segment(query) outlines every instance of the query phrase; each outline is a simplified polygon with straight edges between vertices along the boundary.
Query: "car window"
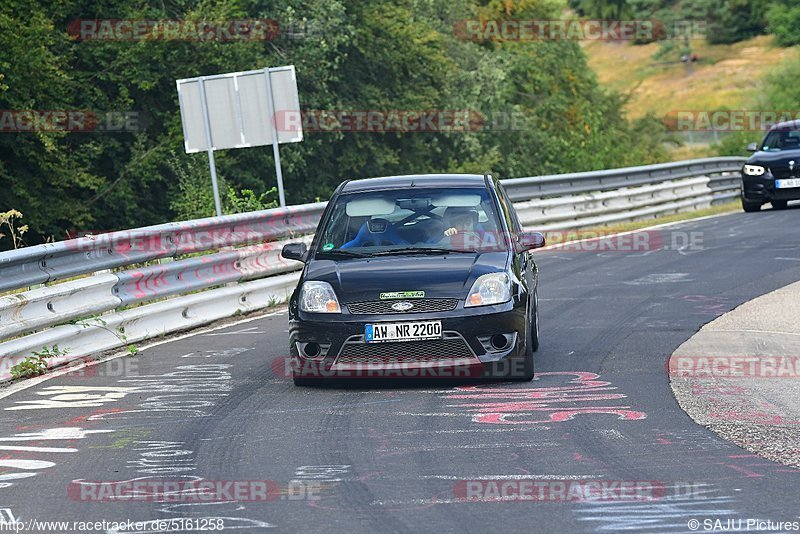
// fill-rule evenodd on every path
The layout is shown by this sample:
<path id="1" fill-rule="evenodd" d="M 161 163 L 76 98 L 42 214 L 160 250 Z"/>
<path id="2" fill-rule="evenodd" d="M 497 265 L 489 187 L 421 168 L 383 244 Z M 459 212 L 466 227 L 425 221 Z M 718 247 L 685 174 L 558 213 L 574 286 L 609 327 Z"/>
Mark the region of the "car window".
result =
<path id="1" fill-rule="evenodd" d="M 454 252 L 505 250 L 496 209 L 486 188 L 420 188 L 415 190 L 387 190 L 343 194 L 338 197 L 320 233 L 321 237 L 316 252 L 320 254 L 348 251 L 359 255 L 390 254 L 394 251 L 407 251 L 417 249 L 441 249 Z"/>
<path id="2" fill-rule="evenodd" d="M 510 200 L 502 184 L 497 183 L 497 187 L 498 195 L 504 212 L 506 212 L 505 216 L 510 230 L 515 233 L 520 233 L 522 230 L 521 225 L 517 217 L 516 211 L 513 208 L 513 204 Z"/>
<path id="3" fill-rule="evenodd" d="M 775 130 L 770 131 L 765 138 L 762 144 L 761 150 L 768 151 L 793 150 L 800 149 L 800 130 L 784 128 L 780 128 Z"/>

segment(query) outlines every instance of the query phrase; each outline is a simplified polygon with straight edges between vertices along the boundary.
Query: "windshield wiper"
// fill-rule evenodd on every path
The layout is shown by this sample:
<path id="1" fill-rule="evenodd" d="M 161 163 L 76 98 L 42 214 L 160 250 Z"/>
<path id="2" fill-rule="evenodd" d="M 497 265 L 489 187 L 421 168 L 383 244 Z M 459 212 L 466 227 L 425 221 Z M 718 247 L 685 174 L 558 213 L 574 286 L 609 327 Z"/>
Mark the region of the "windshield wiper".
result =
<path id="1" fill-rule="evenodd" d="M 456 251 L 447 248 L 431 247 L 405 247 L 403 248 L 386 250 L 373 253 L 373 256 L 377 256 L 401 254 L 401 255 L 410 254 L 432 254 L 436 255 L 441 254 L 448 254 Z"/>
<path id="2" fill-rule="evenodd" d="M 325 255 L 334 256 L 342 258 L 362 258 L 369 257 L 370 254 L 361 253 L 348 250 L 336 249 L 332 250 L 326 251 L 321 251 L 317 252 L 317 256 L 321 255 Z"/>

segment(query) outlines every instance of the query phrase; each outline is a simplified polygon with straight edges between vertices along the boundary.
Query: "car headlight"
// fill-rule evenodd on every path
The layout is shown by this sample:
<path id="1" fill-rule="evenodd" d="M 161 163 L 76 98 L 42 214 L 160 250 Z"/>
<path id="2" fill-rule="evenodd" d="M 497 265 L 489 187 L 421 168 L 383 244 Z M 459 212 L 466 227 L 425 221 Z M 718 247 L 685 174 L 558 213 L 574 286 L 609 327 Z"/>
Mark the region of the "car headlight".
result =
<path id="1" fill-rule="evenodd" d="M 763 175 L 766 171 L 765 167 L 758 165 L 744 165 L 743 172 L 744 170 L 744 174 L 751 176 L 759 176 Z"/>
<path id="2" fill-rule="evenodd" d="M 305 281 L 302 286 L 299 298 L 299 306 L 302 311 L 313 313 L 341 313 L 341 309 L 336 295 L 333 289 L 329 283 L 322 281 Z"/>
<path id="3" fill-rule="evenodd" d="M 505 273 L 498 272 L 481 275 L 474 283 L 463 306 L 470 307 L 497 304 L 509 301 L 511 297 L 510 277 Z"/>

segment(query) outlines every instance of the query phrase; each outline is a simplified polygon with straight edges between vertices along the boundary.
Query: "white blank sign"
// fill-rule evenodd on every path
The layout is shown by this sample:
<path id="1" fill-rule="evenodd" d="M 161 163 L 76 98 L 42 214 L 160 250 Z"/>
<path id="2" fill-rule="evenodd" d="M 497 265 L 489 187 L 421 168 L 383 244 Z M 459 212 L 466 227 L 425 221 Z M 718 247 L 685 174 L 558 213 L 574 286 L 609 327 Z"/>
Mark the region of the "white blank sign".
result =
<path id="1" fill-rule="evenodd" d="M 213 150 L 251 147 L 273 144 L 271 121 L 275 120 L 279 143 L 301 142 L 304 136 L 298 120 L 291 121 L 291 127 L 287 127 L 287 117 L 295 118 L 300 116 L 299 103 L 294 66 L 269 68 L 274 104 L 274 119 L 269 116 L 267 87 L 265 70 L 258 70 L 203 77 L 204 82 Z M 178 90 L 186 153 L 208 151 L 204 126 L 204 115 L 200 87 L 200 78 L 177 80 Z"/>

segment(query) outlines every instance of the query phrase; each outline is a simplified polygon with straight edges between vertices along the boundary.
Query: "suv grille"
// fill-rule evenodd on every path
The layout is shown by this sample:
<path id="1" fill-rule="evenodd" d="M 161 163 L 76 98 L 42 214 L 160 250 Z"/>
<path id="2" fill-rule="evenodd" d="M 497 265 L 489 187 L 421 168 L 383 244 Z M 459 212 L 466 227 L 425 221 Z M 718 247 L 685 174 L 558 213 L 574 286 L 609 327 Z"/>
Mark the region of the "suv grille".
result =
<path id="1" fill-rule="evenodd" d="M 792 178 L 796 177 L 800 177 L 800 162 L 794 169 L 794 171 L 791 171 L 788 166 L 772 167 L 769 169 L 772 174 L 774 178 L 779 179 Z"/>
<path id="2" fill-rule="evenodd" d="M 477 359 L 464 339 L 458 334 L 445 334 L 443 339 L 422 341 L 375 343 L 365 343 L 362 336 L 360 341 L 349 341 L 344 344 L 334 365 L 339 364 L 383 364 L 444 361 L 456 359 Z"/>
<path id="3" fill-rule="evenodd" d="M 351 303 L 347 304 L 348 309 L 351 314 L 401 314 L 447 311 L 455 310 L 458 303 L 458 299 L 410 299 L 408 300 L 393 300 L 371 301 Z M 391 306 L 399 302 L 407 302 L 413 304 L 413 307 L 406 311 L 399 311 L 393 310 Z"/>

